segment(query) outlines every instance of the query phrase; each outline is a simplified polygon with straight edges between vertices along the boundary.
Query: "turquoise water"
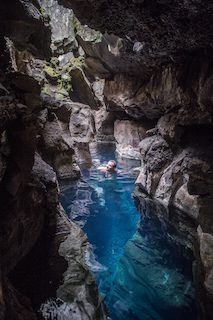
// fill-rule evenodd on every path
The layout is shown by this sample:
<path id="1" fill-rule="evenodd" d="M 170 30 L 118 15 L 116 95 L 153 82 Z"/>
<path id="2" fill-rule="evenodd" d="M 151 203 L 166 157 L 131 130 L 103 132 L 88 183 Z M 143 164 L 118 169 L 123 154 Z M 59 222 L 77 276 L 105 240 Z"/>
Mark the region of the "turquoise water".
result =
<path id="1" fill-rule="evenodd" d="M 116 159 L 114 147 L 106 144 L 101 144 L 92 149 L 92 155 L 94 163 L 93 168 L 82 167 L 83 176 L 81 180 L 67 183 L 61 186 L 61 201 L 69 217 L 80 225 L 87 234 L 91 245 L 90 251 L 88 255 L 88 264 L 95 275 L 101 292 L 110 312 L 109 317 L 113 320 L 183 320 L 188 319 L 192 320 L 196 318 L 193 296 L 193 289 L 191 281 L 191 262 L 185 260 L 174 252 L 163 239 L 160 234 L 156 235 L 156 230 L 155 226 L 143 228 L 143 224 L 140 219 L 141 215 L 136 208 L 132 196 L 134 188 L 135 176 L 132 170 L 140 164 L 131 160 Z M 111 159 L 115 159 L 118 164 L 119 174 L 103 174 L 97 169 L 98 165 L 105 163 Z"/>

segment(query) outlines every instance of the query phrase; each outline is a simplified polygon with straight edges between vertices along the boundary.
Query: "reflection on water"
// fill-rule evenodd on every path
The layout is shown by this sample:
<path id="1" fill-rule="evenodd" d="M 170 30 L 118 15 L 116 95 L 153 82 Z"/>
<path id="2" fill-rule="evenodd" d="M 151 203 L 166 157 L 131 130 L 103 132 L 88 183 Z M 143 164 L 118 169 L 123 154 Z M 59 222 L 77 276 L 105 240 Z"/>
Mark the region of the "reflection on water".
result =
<path id="1" fill-rule="evenodd" d="M 161 235 L 161 230 L 156 232 L 156 227 L 151 225 L 143 229 L 143 225 L 138 223 L 140 218 L 131 195 L 134 189 L 134 181 L 133 168 L 140 164 L 133 161 L 123 161 L 118 159 L 118 169 L 122 170 L 118 175 L 114 174 L 106 175 L 97 171 L 97 166 L 106 162 L 110 159 L 115 159 L 114 148 L 104 144 L 93 150 L 92 156 L 94 160 L 94 166 L 90 168 L 82 168 L 83 177 L 80 181 L 67 183 L 61 186 L 62 196 L 62 203 L 69 217 L 80 225 L 87 234 L 92 246 L 87 255 L 87 261 L 96 276 L 101 293 L 105 296 L 105 300 L 110 310 L 110 319 L 115 320 L 148 320 L 195 319 L 193 300 L 193 289 L 191 283 L 191 266 L 182 257 L 175 255 L 174 250 L 170 248 Z"/>

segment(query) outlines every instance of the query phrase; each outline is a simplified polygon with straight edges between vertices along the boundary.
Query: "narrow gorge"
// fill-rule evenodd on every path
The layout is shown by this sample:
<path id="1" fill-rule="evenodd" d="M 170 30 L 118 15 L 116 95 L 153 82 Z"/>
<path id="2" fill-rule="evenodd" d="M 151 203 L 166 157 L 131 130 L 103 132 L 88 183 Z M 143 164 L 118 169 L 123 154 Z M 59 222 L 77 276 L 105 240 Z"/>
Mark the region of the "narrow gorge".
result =
<path id="1" fill-rule="evenodd" d="M 0 320 L 211 320 L 213 316 L 213 115 L 213 2 L 206 0 L 98 0 L 1 0 L 0 8 Z M 117 164 L 113 172 L 107 169 L 109 159 Z"/>

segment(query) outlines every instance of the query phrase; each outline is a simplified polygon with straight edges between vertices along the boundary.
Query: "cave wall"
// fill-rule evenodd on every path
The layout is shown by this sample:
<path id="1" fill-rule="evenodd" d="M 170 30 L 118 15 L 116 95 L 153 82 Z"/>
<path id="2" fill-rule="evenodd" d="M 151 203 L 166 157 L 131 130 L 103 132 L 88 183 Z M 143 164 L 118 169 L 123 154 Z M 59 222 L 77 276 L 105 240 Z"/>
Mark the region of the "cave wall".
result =
<path id="1" fill-rule="evenodd" d="M 130 148 L 133 144 L 142 161 L 135 194 L 137 205 L 144 215 L 144 220 L 159 219 L 169 239 L 181 252 L 193 251 L 195 259 L 193 268 L 201 319 L 211 319 L 213 288 L 212 282 L 213 268 L 212 245 L 213 237 L 211 208 L 212 204 L 212 106 L 213 102 L 212 27 L 213 6 L 209 1 L 193 0 L 123 1 L 81 1 L 57 0 L 23 1 L 13 0 L 10 4 L 0 3 L 0 47 L 1 51 L 0 68 L 0 91 L 1 147 L 0 158 L 1 220 L 1 289 L 3 293 L 0 298 L 2 319 L 37 319 L 34 309 L 36 301 L 14 277 L 21 272 L 26 257 L 32 252 L 32 262 L 40 254 L 52 254 L 47 250 L 52 250 L 51 240 L 44 237 L 44 228 L 57 243 L 64 243 L 65 255 L 62 263 L 56 252 L 61 271 L 51 270 L 58 282 L 66 268 L 73 268 L 67 260 L 66 242 L 74 243 L 73 234 L 78 235 L 77 252 L 85 243 L 84 235 L 66 220 L 58 205 L 58 193 L 56 174 L 60 178 L 76 178 L 80 175 L 75 156 L 88 155 L 88 142 L 97 135 L 100 139 L 116 140 L 118 147 L 123 148 L 119 126 L 127 128 L 130 136 L 127 153 L 134 158 L 137 154 Z M 90 312 L 93 318 L 102 319 L 105 315 L 99 307 L 99 299 L 94 282 L 83 273 L 85 287 L 77 287 L 85 294 L 91 281 L 94 300 L 80 316 L 84 319 L 86 313 Z M 82 23 L 101 31 L 103 35 L 88 28 L 83 29 L 73 17 L 72 9 Z M 62 224 L 65 228 L 66 239 L 56 238 L 55 233 Z M 64 28 L 58 28 L 56 9 L 63 14 Z M 41 241 L 48 244 L 42 252 L 35 249 Z M 66 291 L 60 289 L 61 297 L 66 300 Z M 78 305 L 74 304 L 71 309 L 78 310 Z M 44 266 L 49 264 L 44 258 Z M 72 22 L 68 18 L 70 13 Z"/>
<path id="2" fill-rule="evenodd" d="M 44 64 L 51 59 L 54 53 L 53 40 L 51 36 L 51 26 L 38 1 L 18 0 L 7 3 L 1 1 L 0 6 L 0 147 L 0 292 L 0 319 L 11 320 L 40 319 L 42 315 L 46 317 L 58 316 L 62 304 L 68 311 L 68 316 L 74 319 L 106 319 L 104 307 L 98 293 L 95 281 L 87 267 L 85 257 L 88 246 L 87 238 L 80 229 L 68 220 L 59 202 L 59 190 L 57 178 L 79 178 L 80 172 L 74 158 L 75 153 L 69 140 L 70 136 L 63 126 L 63 121 L 58 120 L 56 113 L 49 111 L 47 101 L 52 108 L 58 101 L 49 102 L 41 93 L 45 80 Z M 59 55 L 62 45 L 66 54 L 66 41 L 58 44 Z M 52 302 L 45 303 L 48 298 L 52 298 Z"/>
<path id="3" fill-rule="evenodd" d="M 212 44 L 213 27 L 211 22 L 213 17 L 213 5 L 208 1 L 184 1 L 180 0 L 150 1 L 143 0 L 133 1 L 79 1 L 59 0 L 67 7 L 71 6 L 81 22 L 101 31 L 119 36 L 123 45 L 119 47 L 120 61 L 126 62 L 118 64 L 119 68 L 110 71 L 111 76 L 103 72 L 102 76 L 106 78 L 104 92 L 107 113 L 123 112 L 129 116 L 128 120 L 139 122 L 142 128 L 146 130 L 146 135 L 139 144 L 142 162 L 141 171 L 137 181 L 136 196 L 138 206 L 144 216 L 143 221 L 151 219 L 158 219 L 164 227 L 169 239 L 183 252 L 188 248 L 194 253 L 195 260 L 193 267 L 198 302 L 200 306 L 199 315 L 201 319 L 210 319 L 212 314 L 212 274 L 213 270 L 212 241 L 212 135 L 213 131 L 212 120 L 213 85 Z M 148 119 L 155 120 L 150 128 L 144 127 L 144 122 Z M 107 64 L 99 59 L 99 70 L 101 65 L 106 68 Z M 94 59 L 90 64 L 95 65 Z"/>

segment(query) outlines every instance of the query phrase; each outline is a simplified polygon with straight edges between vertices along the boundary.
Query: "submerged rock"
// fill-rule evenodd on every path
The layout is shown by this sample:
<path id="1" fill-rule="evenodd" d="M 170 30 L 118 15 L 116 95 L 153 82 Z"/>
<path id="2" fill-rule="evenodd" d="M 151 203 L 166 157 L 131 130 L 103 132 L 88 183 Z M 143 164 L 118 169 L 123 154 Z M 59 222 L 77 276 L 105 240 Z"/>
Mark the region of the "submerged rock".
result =
<path id="1" fill-rule="evenodd" d="M 194 302 L 194 290 L 191 282 L 190 277 L 186 276 L 180 266 L 174 269 L 170 262 L 175 259 L 175 255 L 169 247 L 165 248 L 158 238 L 148 235 L 148 232 L 152 232 L 151 229 L 140 233 L 138 232 L 129 240 L 125 246 L 123 255 L 118 265 L 117 271 L 115 275 L 114 284 L 112 295 L 112 301 L 115 301 L 114 305 L 115 313 L 119 315 L 119 319 L 124 319 L 129 316 L 134 319 L 141 319 L 142 316 L 145 319 L 170 319 L 170 314 L 173 314 L 173 319 L 179 319 L 180 315 L 185 318 L 191 315 Z M 122 301 L 126 301 L 126 304 L 122 306 Z"/>

